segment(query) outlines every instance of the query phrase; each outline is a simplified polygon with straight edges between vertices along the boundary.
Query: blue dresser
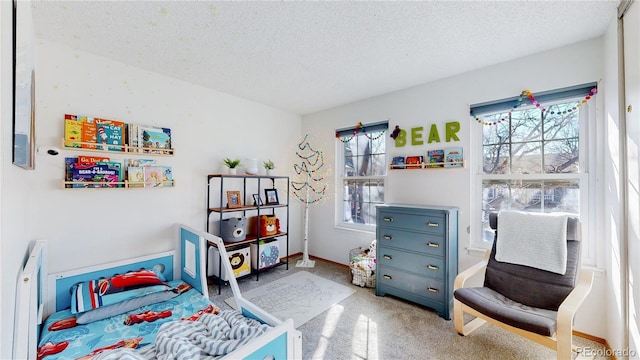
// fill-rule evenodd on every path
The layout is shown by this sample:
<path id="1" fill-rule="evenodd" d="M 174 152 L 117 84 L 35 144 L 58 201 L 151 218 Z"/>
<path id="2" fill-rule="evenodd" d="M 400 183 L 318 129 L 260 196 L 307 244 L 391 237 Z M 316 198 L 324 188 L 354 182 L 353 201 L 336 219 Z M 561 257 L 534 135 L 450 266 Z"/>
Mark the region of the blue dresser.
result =
<path id="1" fill-rule="evenodd" d="M 394 204 L 386 204 L 377 206 L 377 227 L 376 231 L 377 247 L 376 295 L 381 296 L 388 294 L 420 304 L 433 309 L 446 320 L 450 320 L 453 303 L 453 284 L 458 271 L 458 208 L 452 207 Z"/>

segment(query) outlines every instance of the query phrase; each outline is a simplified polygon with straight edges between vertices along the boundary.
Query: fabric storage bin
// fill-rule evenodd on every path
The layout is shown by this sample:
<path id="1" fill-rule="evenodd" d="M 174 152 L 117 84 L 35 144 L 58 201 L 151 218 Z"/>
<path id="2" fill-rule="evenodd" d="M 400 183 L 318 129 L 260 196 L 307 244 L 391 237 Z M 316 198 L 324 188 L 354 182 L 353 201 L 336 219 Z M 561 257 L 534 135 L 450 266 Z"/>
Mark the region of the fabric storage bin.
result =
<path id="1" fill-rule="evenodd" d="M 253 243 L 250 245 L 251 253 L 251 261 L 253 269 L 262 269 L 267 267 L 274 266 L 280 262 L 279 241 L 274 241 L 266 243 L 261 241 L 259 248 L 260 251 L 258 255 L 258 245 Z"/>
<path id="2" fill-rule="evenodd" d="M 233 243 L 242 241 L 246 239 L 246 225 L 247 219 L 243 217 L 239 218 L 235 217 L 221 220 L 221 233 L 220 237 L 227 243 Z"/>
<path id="3" fill-rule="evenodd" d="M 251 273 L 250 262 L 250 247 L 245 247 L 234 250 L 227 250 L 227 251 L 235 277 L 240 277 Z M 222 268 L 222 276 L 219 276 L 220 257 L 218 249 L 214 246 L 210 246 L 208 252 L 208 257 L 207 276 L 215 276 L 220 278 L 225 281 L 230 280 L 224 268 Z"/>

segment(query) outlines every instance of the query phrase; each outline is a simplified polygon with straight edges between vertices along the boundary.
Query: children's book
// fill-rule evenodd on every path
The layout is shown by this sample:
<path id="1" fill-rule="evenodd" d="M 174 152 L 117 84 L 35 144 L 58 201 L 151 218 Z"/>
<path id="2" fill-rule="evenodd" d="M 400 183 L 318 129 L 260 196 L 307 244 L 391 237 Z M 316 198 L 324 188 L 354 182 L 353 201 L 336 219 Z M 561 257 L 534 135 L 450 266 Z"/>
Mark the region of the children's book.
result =
<path id="1" fill-rule="evenodd" d="M 78 116 L 78 121 L 80 121 L 82 127 L 81 138 L 82 141 L 81 148 L 96 149 L 96 145 L 92 145 L 92 143 L 95 144 L 97 140 L 97 125 L 95 122 L 94 118 L 85 116 Z"/>
<path id="2" fill-rule="evenodd" d="M 454 148 L 448 148 L 444 150 L 445 154 L 445 162 L 444 167 L 463 167 L 463 147 L 456 147 Z"/>
<path id="3" fill-rule="evenodd" d="M 444 150 L 440 149 L 435 149 L 437 150 L 429 150 L 427 153 L 428 163 L 427 167 L 430 168 L 437 168 L 444 167 Z"/>
<path id="4" fill-rule="evenodd" d="M 129 188 L 137 188 L 145 186 L 144 177 L 144 168 L 137 166 L 131 166 L 127 168 L 127 179 L 129 183 Z"/>
<path id="5" fill-rule="evenodd" d="M 138 141 L 142 143 L 142 147 L 144 148 L 143 152 L 148 153 L 167 153 L 167 149 L 171 149 L 171 130 L 168 128 L 164 128 L 145 126 L 138 126 Z"/>
<path id="6" fill-rule="evenodd" d="M 162 185 L 162 186 L 167 187 L 171 187 L 173 186 L 172 169 L 172 168 L 168 166 L 164 166 L 163 172 Z"/>
<path id="7" fill-rule="evenodd" d="M 391 169 L 404 169 L 405 167 L 405 158 L 402 156 L 395 156 L 397 157 L 393 157 L 391 161 Z"/>
<path id="8" fill-rule="evenodd" d="M 78 158 L 72 157 L 66 157 L 65 160 L 65 182 L 69 182 L 73 181 L 73 173 L 74 169 L 78 162 Z M 65 184 L 65 188 L 70 188 L 73 186 L 70 184 Z"/>
<path id="9" fill-rule="evenodd" d="M 125 162 L 125 166 L 128 167 L 139 167 L 152 166 L 156 165 L 156 161 L 153 159 L 139 159 L 135 158 L 137 159 L 126 159 Z"/>
<path id="10" fill-rule="evenodd" d="M 124 122 L 114 120 L 100 119 L 96 118 L 97 128 L 97 143 L 100 144 L 99 148 L 103 150 L 116 151 L 124 152 Z"/>
<path id="11" fill-rule="evenodd" d="M 85 164 L 95 164 L 99 162 L 109 162 L 110 158 L 109 157 L 95 156 L 78 156 L 77 161 L 78 163 Z"/>
<path id="12" fill-rule="evenodd" d="M 405 158 L 405 168 L 408 169 L 421 169 L 422 167 L 423 160 L 423 156 L 409 156 Z"/>
<path id="13" fill-rule="evenodd" d="M 77 115 L 65 114 L 65 127 L 64 131 L 65 135 L 64 147 L 70 147 L 81 148 L 82 134 L 82 123 L 77 120 Z"/>
<path id="14" fill-rule="evenodd" d="M 126 124 L 126 128 L 127 136 L 126 142 L 129 148 L 128 151 L 132 153 L 137 153 L 142 152 L 141 148 L 143 143 L 139 141 L 138 126 L 137 124 Z"/>
<path id="15" fill-rule="evenodd" d="M 121 164 L 117 162 L 100 162 L 93 164 L 76 164 L 73 170 L 73 176 L 72 180 L 74 183 L 71 187 L 78 188 L 91 188 L 114 187 L 122 187 L 122 177 Z"/>
<path id="16" fill-rule="evenodd" d="M 160 166 L 146 166 L 148 167 L 143 167 L 144 171 L 144 175 L 145 187 L 156 187 L 161 186 L 164 176 L 164 167 Z"/>

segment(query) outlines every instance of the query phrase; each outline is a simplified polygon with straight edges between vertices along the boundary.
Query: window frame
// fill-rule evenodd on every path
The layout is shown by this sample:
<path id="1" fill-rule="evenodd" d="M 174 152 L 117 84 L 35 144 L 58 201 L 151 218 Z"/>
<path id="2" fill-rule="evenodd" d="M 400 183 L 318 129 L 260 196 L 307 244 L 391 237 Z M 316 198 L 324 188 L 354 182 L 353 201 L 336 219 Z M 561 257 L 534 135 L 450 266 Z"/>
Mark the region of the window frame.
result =
<path id="1" fill-rule="evenodd" d="M 373 224 L 367 224 L 344 222 L 345 206 L 345 181 L 377 181 L 382 182 L 383 190 L 383 195 L 386 191 L 387 183 L 386 179 L 388 168 L 386 164 L 388 159 L 388 142 L 387 138 L 388 130 L 388 121 L 379 122 L 362 125 L 355 136 L 365 136 L 365 134 L 377 134 L 383 132 L 381 136 L 384 140 L 385 148 L 383 159 L 384 169 L 383 174 L 379 175 L 357 175 L 347 176 L 345 173 L 345 146 L 343 142 L 340 138 L 353 134 L 357 127 L 353 127 L 336 130 L 336 166 L 335 179 L 336 190 L 335 213 L 335 226 L 338 228 L 374 233 L 376 230 L 375 217 L 373 217 Z M 377 202 L 367 202 L 370 204 L 377 204 Z M 381 203 L 380 204 L 384 203 L 384 197 Z"/>
<path id="2" fill-rule="evenodd" d="M 472 156 L 470 156 L 472 172 L 470 209 L 480 209 L 480 211 L 472 211 L 470 222 L 477 226 L 471 226 L 470 239 L 470 249 L 487 250 L 491 248 L 492 242 L 483 240 L 484 229 L 482 216 L 483 196 L 483 181 L 488 180 L 527 180 L 531 181 L 560 180 L 574 180 L 578 182 L 580 189 L 580 198 L 579 215 L 582 224 L 583 256 L 582 261 L 584 265 L 597 265 L 596 241 L 589 235 L 595 233 L 594 222 L 594 212 L 597 207 L 597 196 L 588 196 L 595 193 L 596 173 L 590 169 L 596 169 L 595 163 L 596 159 L 596 146 L 588 146 L 588 144 L 595 144 L 596 112 L 596 100 L 581 104 L 579 115 L 579 124 L 578 149 L 579 157 L 578 164 L 580 171 L 576 173 L 547 173 L 525 174 L 485 174 L 483 168 L 483 142 L 484 138 L 483 129 L 484 125 L 478 124 L 471 117 L 472 123 L 470 147 Z M 543 106 L 580 100 L 584 99 L 584 94 L 571 94 L 573 95 L 552 101 L 543 102 Z M 535 108 L 535 105 L 524 105 L 517 109 Z M 501 111 L 497 109 L 486 113 L 495 113 Z"/>

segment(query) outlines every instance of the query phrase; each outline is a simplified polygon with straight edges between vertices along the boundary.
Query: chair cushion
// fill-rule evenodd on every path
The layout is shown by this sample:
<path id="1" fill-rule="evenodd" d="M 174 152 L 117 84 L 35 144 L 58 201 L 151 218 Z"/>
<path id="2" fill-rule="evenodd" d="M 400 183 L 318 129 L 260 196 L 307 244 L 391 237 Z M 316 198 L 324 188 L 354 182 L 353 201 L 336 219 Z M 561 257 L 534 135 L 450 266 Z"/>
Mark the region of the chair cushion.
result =
<path id="1" fill-rule="evenodd" d="M 485 315 L 508 325 L 545 336 L 552 336 L 556 331 L 556 326 L 557 312 L 550 310 L 527 306 L 512 300 L 489 288 L 483 287 L 458 288 L 454 293 L 454 297 L 459 301 Z"/>
<path id="2" fill-rule="evenodd" d="M 495 261 L 496 241 L 495 239 L 485 274 L 484 286 L 489 288 L 518 303 L 532 307 L 556 311 L 560 305 L 576 285 L 581 255 L 581 242 L 577 241 L 579 232 L 577 219 L 569 218 L 567 233 L 567 238 L 572 240 L 567 241 L 567 256 L 566 273 L 563 275 L 526 266 Z M 497 228 L 497 216 L 491 213 L 490 224 L 493 229 Z"/>

